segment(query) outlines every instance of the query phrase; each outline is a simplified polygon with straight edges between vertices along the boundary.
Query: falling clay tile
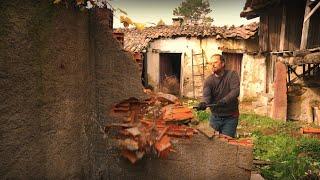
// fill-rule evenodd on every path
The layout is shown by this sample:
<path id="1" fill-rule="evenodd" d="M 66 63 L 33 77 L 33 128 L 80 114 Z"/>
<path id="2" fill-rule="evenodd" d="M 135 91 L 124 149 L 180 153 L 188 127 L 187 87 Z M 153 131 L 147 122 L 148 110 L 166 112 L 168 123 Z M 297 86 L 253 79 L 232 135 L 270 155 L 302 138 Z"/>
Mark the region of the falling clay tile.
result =
<path id="1" fill-rule="evenodd" d="M 193 116 L 192 112 L 187 112 L 189 113 L 181 113 L 169 114 L 165 114 L 163 118 L 166 121 L 179 121 L 191 119 L 193 118 Z"/>
<path id="2" fill-rule="evenodd" d="M 134 137 L 140 135 L 141 133 L 137 127 L 133 127 L 131 128 L 125 129 L 125 131 L 126 131 L 131 135 Z"/>
<path id="3" fill-rule="evenodd" d="M 155 147 L 158 153 L 159 153 L 165 150 L 166 149 L 171 147 L 170 139 L 169 136 L 165 135 L 160 139 L 160 140 L 155 143 Z"/>
<path id="4" fill-rule="evenodd" d="M 128 138 L 129 139 L 127 139 L 120 141 L 120 145 L 126 149 L 131 151 L 135 151 L 139 149 L 139 146 L 137 141 L 133 140 Z"/>
<path id="5" fill-rule="evenodd" d="M 164 128 L 163 129 L 157 137 L 156 139 L 158 142 L 161 138 L 162 140 L 162 138 L 168 130 L 169 128 L 169 126 L 168 126 Z"/>

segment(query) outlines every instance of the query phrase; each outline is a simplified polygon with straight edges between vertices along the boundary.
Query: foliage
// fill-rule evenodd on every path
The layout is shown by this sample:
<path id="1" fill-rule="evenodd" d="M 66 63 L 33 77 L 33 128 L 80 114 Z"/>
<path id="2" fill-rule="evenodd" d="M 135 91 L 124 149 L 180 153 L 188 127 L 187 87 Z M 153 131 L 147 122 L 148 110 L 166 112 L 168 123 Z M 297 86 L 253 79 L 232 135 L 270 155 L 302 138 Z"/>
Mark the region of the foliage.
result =
<path id="1" fill-rule="evenodd" d="M 208 121 L 210 117 L 210 112 L 206 111 L 196 111 L 195 114 L 196 118 L 201 122 L 206 121 Z"/>
<path id="2" fill-rule="evenodd" d="M 309 179 L 315 178 L 320 172 L 320 140 L 315 138 L 305 137 L 301 134 L 298 134 L 301 123 L 295 122 L 282 122 L 274 120 L 270 118 L 252 114 L 242 114 L 240 117 L 240 129 L 244 129 L 251 132 L 254 140 L 254 155 L 255 159 L 266 161 L 270 161 L 272 165 L 267 165 L 260 167 L 262 175 L 267 179 L 298 179 L 305 178 Z"/>
<path id="3" fill-rule="evenodd" d="M 141 31 L 142 30 L 145 28 L 145 24 L 144 23 L 140 23 L 134 22 L 133 24 L 136 28 L 137 29 Z"/>
<path id="4" fill-rule="evenodd" d="M 121 23 L 125 26 L 123 27 L 128 27 L 129 25 L 133 25 L 133 23 L 131 19 L 129 17 L 125 16 L 120 16 L 120 23 Z"/>
<path id="5" fill-rule="evenodd" d="M 200 122 L 207 121 L 208 121 L 210 116 L 210 112 L 209 110 L 203 111 L 198 111 L 194 110 L 193 113 L 196 119 L 200 121 Z M 185 98 L 187 99 L 179 99 L 182 101 L 183 105 L 189 107 L 189 108 L 193 108 L 193 107 L 198 105 L 199 103 L 199 101 L 195 99 L 191 99 Z"/>
<path id="6" fill-rule="evenodd" d="M 192 24 L 197 23 L 203 24 L 204 23 L 210 23 L 214 20 L 210 17 L 207 17 L 207 13 L 208 14 L 213 11 L 210 9 L 210 5 L 208 1 L 209 0 L 186 0 L 182 2 L 179 7 L 175 8 L 173 11 L 173 15 L 178 16 L 183 16 L 185 21 L 188 22 L 189 20 Z"/>
<path id="7" fill-rule="evenodd" d="M 93 7 L 97 7 L 101 8 L 106 7 L 110 0 L 53 0 L 53 3 L 56 4 L 60 3 L 62 2 L 66 4 L 71 3 L 69 4 L 74 4 L 74 3 L 81 8 L 84 7 L 88 9 L 95 8 Z"/>
<path id="8" fill-rule="evenodd" d="M 157 26 L 164 26 L 165 24 L 165 23 L 161 18 L 157 24 Z"/>

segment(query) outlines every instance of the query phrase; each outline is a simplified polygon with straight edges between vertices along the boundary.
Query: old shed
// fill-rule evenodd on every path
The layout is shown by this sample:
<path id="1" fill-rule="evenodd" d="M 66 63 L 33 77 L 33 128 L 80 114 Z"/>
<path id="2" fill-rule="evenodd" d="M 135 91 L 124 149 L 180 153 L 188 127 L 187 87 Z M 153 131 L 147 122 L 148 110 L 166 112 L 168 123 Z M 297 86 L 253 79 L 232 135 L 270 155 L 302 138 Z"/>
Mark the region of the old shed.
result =
<path id="1" fill-rule="evenodd" d="M 244 9 L 240 15 L 248 19 L 260 17 L 259 42 L 259 50 L 267 59 L 267 86 L 264 101 L 264 108 L 270 109 L 267 114 L 278 119 L 298 119 L 319 124 L 319 118 L 320 86 L 319 82 L 320 44 L 320 14 L 319 10 L 320 4 L 320 0 L 247 0 Z"/>
<path id="2" fill-rule="evenodd" d="M 258 23 L 254 23 L 237 27 L 222 27 L 194 25 L 181 25 L 181 23 L 174 23 L 174 25 L 164 25 L 152 27 L 148 27 L 141 31 L 133 28 L 129 29 L 115 29 L 114 33 L 124 33 L 124 49 L 135 54 L 140 54 L 142 58 L 142 78 L 145 85 L 150 86 L 157 91 L 162 91 L 186 97 L 200 97 L 202 94 L 202 85 L 203 81 L 211 72 L 211 62 L 210 57 L 217 53 L 225 55 L 227 60 L 227 68 L 237 71 L 241 77 L 241 93 L 240 100 L 255 98 L 261 93 L 265 91 L 265 66 L 265 57 L 257 54 L 258 50 Z"/>

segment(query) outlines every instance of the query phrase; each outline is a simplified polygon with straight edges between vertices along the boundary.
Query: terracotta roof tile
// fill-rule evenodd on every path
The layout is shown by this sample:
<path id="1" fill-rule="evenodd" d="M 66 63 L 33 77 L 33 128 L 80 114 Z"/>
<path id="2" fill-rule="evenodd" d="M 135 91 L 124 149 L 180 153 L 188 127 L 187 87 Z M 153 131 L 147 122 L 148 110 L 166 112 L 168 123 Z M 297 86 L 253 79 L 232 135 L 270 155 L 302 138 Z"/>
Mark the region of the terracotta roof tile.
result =
<path id="1" fill-rule="evenodd" d="M 138 30 L 134 28 L 124 29 L 125 28 L 114 29 L 114 32 L 120 32 L 124 33 L 124 49 L 128 51 L 135 52 L 140 52 L 147 48 L 150 41 L 161 38 L 189 37 L 215 37 L 218 39 L 225 39 L 229 38 L 238 39 L 247 39 L 255 37 L 258 31 L 259 23 L 251 23 L 251 24 L 228 28 L 224 27 L 220 27 L 210 26 L 212 27 L 204 26 L 183 26 L 179 27 L 173 26 L 163 26 L 147 27 L 143 30 Z"/>

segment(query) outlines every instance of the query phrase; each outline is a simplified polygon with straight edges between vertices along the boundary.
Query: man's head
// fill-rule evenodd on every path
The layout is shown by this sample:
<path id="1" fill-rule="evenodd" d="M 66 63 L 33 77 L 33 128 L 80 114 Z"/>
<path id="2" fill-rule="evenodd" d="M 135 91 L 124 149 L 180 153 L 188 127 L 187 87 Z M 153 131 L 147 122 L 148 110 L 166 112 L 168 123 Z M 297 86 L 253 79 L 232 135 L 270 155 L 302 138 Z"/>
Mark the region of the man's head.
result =
<path id="1" fill-rule="evenodd" d="M 215 54 L 211 56 L 212 61 L 213 65 L 212 63 L 212 69 L 213 73 L 218 74 L 224 70 L 225 66 L 225 60 L 223 56 L 219 54 Z"/>

